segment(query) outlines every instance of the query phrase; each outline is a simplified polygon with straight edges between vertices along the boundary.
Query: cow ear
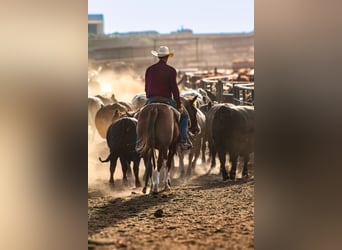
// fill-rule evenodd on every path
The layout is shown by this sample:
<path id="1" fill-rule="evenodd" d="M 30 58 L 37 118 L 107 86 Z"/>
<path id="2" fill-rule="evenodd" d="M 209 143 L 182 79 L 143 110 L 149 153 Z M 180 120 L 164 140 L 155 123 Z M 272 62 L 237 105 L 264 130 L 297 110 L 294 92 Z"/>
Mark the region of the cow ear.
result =
<path id="1" fill-rule="evenodd" d="M 195 95 L 191 100 L 192 103 L 194 103 L 198 96 L 199 95 Z"/>

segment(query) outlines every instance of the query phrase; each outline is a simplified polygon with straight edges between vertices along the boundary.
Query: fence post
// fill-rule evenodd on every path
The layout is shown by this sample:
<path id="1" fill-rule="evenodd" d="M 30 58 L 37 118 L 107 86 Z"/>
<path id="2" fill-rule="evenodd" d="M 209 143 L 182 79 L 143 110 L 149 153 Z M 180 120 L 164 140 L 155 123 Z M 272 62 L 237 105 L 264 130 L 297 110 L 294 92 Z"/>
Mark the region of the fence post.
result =
<path id="1" fill-rule="evenodd" d="M 205 80 L 204 82 L 201 78 L 200 83 L 200 87 L 205 90 L 206 90 L 206 85 Z"/>
<path id="2" fill-rule="evenodd" d="M 216 94 L 218 102 L 222 103 L 220 102 L 222 102 L 223 88 L 223 82 L 220 80 L 218 80 L 216 84 Z"/>

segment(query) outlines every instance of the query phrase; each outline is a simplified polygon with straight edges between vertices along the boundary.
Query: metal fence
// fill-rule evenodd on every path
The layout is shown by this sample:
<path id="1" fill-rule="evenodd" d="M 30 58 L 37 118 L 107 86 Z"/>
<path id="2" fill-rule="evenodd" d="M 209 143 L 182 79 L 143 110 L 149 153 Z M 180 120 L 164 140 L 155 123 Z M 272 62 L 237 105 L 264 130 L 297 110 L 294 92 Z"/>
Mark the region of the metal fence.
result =
<path id="1" fill-rule="evenodd" d="M 229 76 L 219 76 L 215 77 L 211 77 L 205 78 L 200 79 L 199 85 L 194 82 L 198 81 L 198 77 L 195 79 L 191 79 L 186 82 L 185 86 L 191 88 L 195 89 L 197 88 L 201 88 L 211 93 L 216 97 L 216 101 L 220 103 L 232 103 L 236 105 L 250 105 L 254 106 L 254 96 L 255 98 L 254 89 L 255 85 L 254 82 L 239 82 L 229 81 Z"/>

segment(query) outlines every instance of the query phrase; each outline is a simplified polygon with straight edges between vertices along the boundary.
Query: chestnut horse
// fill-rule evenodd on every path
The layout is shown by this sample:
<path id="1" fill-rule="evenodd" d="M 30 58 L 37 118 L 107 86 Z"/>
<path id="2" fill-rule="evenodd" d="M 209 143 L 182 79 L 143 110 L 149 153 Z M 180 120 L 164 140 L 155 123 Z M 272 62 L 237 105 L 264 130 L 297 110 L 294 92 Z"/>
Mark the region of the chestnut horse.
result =
<path id="1" fill-rule="evenodd" d="M 141 141 L 141 147 L 137 150 L 142 156 L 144 160 L 146 168 L 146 172 L 145 185 L 142 191 L 145 194 L 149 179 L 153 178 L 150 192 L 157 194 L 158 190 L 160 171 L 166 159 L 167 174 L 164 175 L 165 190 L 170 190 L 170 174 L 171 164 L 174 154 L 175 154 L 180 132 L 178 122 L 179 116 L 170 105 L 160 103 L 153 103 L 145 106 L 141 111 L 138 118 L 137 129 L 137 134 Z M 157 169 L 155 160 L 156 156 L 155 152 L 156 148 L 158 150 Z"/>

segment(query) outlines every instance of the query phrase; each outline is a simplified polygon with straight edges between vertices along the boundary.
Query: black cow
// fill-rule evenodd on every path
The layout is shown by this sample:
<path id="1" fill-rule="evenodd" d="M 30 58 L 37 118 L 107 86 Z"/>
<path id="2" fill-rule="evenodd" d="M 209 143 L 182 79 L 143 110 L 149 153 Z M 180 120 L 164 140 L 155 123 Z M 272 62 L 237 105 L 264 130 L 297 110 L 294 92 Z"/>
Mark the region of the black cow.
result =
<path id="1" fill-rule="evenodd" d="M 135 177 L 135 184 L 137 188 L 141 186 L 139 179 L 139 165 L 141 157 L 135 150 L 135 147 L 137 138 L 136 129 L 137 121 L 135 118 L 127 117 L 123 117 L 114 123 L 108 128 L 106 137 L 108 146 L 110 150 L 110 153 L 106 160 L 101 160 L 100 156 L 99 159 L 102 162 L 106 162 L 110 161 L 110 176 L 109 183 L 114 186 L 114 182 L 113 175 L 115 171 L 117 159 L 119 158 L 122 166 L 123 178 L 123 182 L 127 184 L 127 171 L 130 167 L 130 163 L 133 162 L 133 169 Z"/>
<path id="2" fill-rule="evenodd" d="M 209 126 L 210 124 L 210 135 L 209 144 L 212 144 L 212 161 L 215 161 L 215 155 L 217 151 L 220 161 L 220 167 L 223 179 L 223 180 L 230 179 L 235 179 L 238 156 L 243 157 L 244 161 L 242 176 L 244 177 L 248 177 L 248 169 L 247 167 L 250 153 L 254 152 L 254 107 L 250 106 L 237 106 L 229 104 L 220 104 L 218 105 L 214 105 L 208 114 L 210 117 Z M 231 165 L 231 169 L 229 177 L 225 167 L 226 155 L 227 151 L 229 153 Z"/>

